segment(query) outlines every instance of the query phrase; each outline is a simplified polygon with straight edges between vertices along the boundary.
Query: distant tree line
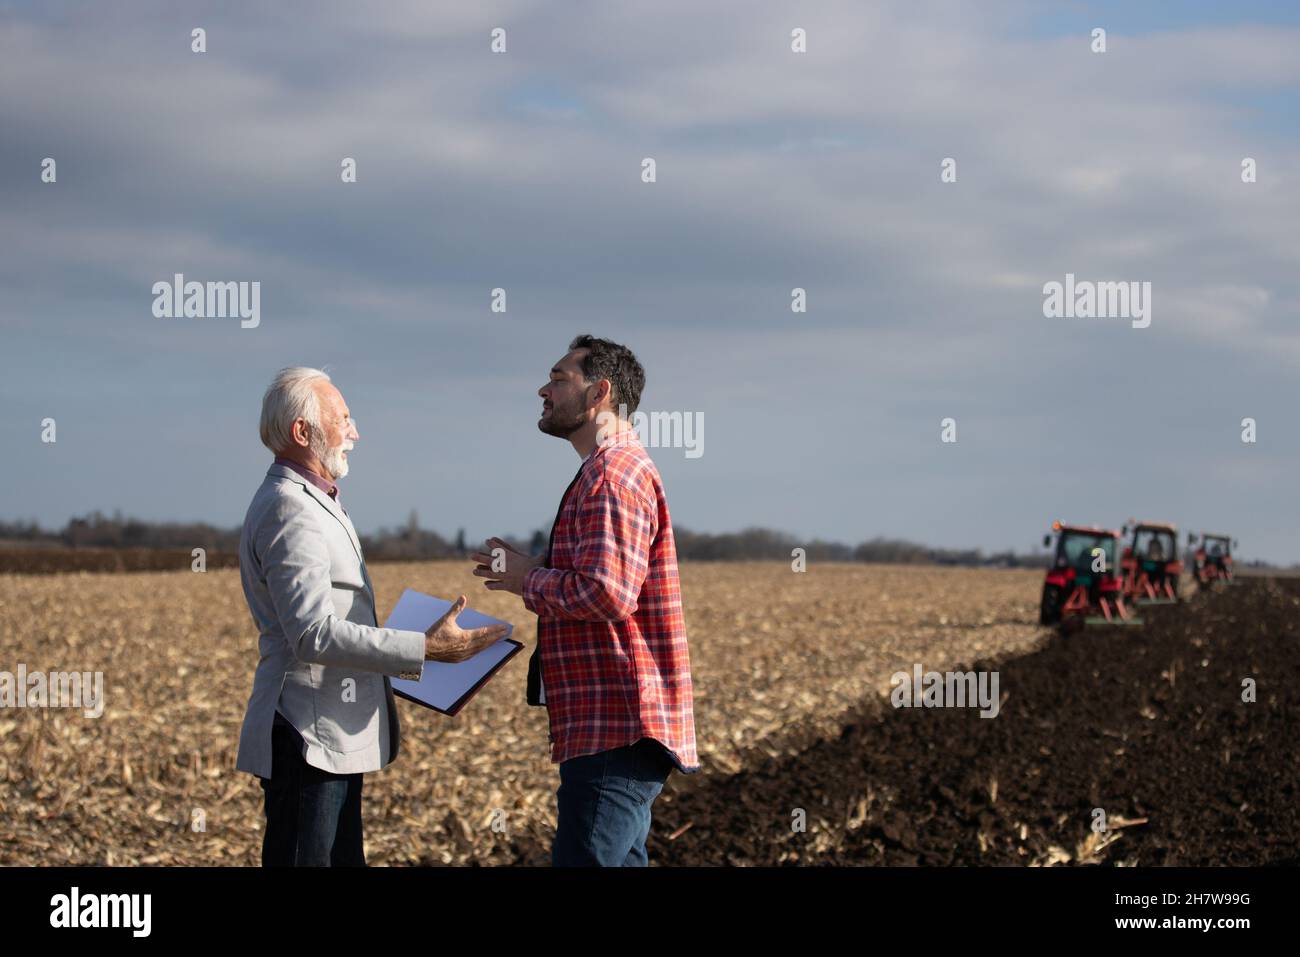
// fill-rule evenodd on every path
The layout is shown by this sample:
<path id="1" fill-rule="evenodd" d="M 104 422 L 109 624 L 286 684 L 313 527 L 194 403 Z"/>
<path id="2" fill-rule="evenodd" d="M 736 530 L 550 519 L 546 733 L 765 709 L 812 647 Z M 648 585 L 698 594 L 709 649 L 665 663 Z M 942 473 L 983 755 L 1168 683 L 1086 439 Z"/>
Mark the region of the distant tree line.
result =
<path id="1" fill-rule="evenodd" d="M 240 529 L 221 529 L 206 523 L 147 522 L 131 518 L 123 518 L 119 511 L 108 517 L 97 511 L 84 517 L 73 518 L 60 531 L 46 531 L 33 522 L 0 522 L 0 540 L 35 545 L 59 545 L 76 548 L 145 548 L 168 549 L 201 547 L 214 552 L 238 552 Z"/>
<path id="2" fill-rule="evenodd" d="M 678 558 L 685 561 L 792 561 L 794 548 L 802 548 L 808 562 L 849 562 L 1011 567 L 1041 567 L 1048 561 L 1044 553 L 984 552 L 978 549 L 935 548 L 903 540 L 877 537 L 855 546 L 817 539 L 807 541 L 770 529 L 755 527 L 732 533 L 710 534 L 675 528 Z M 0 542 L 80 548 L 181 549 L 203 547 L 211 553 L 237 553 L 241 530 L 219 528 L 206 523 L 150 522 L 97 512 L 70 520 L 61 531 L 46 531 L 33 522 L 0 522 Z M 463 528 L 450 540 L 432 530 L 421 528 L 414 510 L 405 524 L 359 537 L 369 561 L 453 559 L 465 557 L 483 543 L 479 540 L 468 542 Z M 521 538 L 505 537 L 515 549 L 538 556 L 545 551 L 549 537 L 549 525 Z"/>
<path id="3" fill-rule="evenodd" d="M 806 542 L 786 533 L 755 527 L 736 533 L 708 534 L 675 529 L 678 557 L 684 560 L 704 561 L 791 560 L 794 548 L 802 548 L 809 563 L 819 561 L 1017 567 L 1043 567 L 1047 561 L 1046 554 L 1019 554 L 1009 551 L 986 554 L 978 549 L 955 549 L 935 548 L 904 540 L 878 537 L 854 546 L 817 539 Z"/>

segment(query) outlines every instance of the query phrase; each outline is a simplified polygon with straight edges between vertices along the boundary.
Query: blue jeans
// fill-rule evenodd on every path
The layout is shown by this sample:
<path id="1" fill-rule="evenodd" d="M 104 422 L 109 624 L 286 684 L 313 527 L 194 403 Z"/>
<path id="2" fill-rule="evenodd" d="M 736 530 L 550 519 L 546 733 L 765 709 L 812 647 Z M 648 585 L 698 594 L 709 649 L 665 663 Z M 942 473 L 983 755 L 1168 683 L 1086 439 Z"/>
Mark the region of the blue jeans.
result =
<path id="1" fill-rule="evenodd" d="M 307 764 L 303 757 L 301 735 L 277 711 L 272 732 L 272 778 L 260 780 L 265 796 L 266 827 L 262 855 L 262 866 L 365 866 L 361 813 L 362 774 L 335 774 Z"/>
<path id="2" fill-rule="evenodd" d="M 647 866 L 648 860 L 645 844 L 651 826 L 651 808 L 674 765 L 662 745 L 653 739 L 643 738 L 632 745 L 574 758 L 560 764 L 560 786 L 557 792 L 557 829 L 552 851 L 552 866 Z"/>

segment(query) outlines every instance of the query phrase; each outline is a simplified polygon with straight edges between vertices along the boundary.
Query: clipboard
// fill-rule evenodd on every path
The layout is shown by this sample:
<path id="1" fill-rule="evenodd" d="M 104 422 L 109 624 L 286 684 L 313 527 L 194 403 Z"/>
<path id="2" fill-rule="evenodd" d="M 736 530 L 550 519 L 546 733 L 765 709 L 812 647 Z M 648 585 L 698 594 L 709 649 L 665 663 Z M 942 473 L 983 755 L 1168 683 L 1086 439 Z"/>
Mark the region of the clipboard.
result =
<path id="1" fill-rule="evenodd" d="M 523 648 L 523 643 L 508 637 L 514 626 L 467 607 L 458 617 L 457 622 L 466 629 L 498 624 L 507 626 L 507 636 L 484 649 L 472 658 L 458 663 L 425 661 L 420 680 L 390 678 L 393 694 L 447 716 L 456 716 L 463 707 L 501 668 Z M 424 632 L 452 606 L 452 602 L 407 588 L 385 622 L 383 627 Z"/>

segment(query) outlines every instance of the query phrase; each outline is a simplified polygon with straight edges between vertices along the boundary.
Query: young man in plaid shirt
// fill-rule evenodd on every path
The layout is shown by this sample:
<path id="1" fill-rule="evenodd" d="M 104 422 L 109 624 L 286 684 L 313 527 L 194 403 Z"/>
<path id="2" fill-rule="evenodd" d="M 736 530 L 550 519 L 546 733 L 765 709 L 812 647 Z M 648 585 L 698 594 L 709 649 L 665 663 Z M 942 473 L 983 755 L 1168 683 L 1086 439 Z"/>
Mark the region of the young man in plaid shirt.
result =
<path id="1" fill-rule="evenodd" d="M 638 409 L 645 371 L 629 349 L 586 334 L 575 338 L 539 393 L 544 403 L 539 430 L 569 440 L 583 461 L 560 503 L 546 556 L 529 557 L 492 538 L 474 557 L 487 588 L 517 593 L 538 617 L 538 645 L 529 668 L 528 701 L 548 707 L 552 761 L 560 764 L 557 831 L 551 859 L 555 865 L 645 866 L 652 805 L 673 768 L 687 774 L 699 770 L 694 731 L 692 684 L 671 521 L 660 475 L 625 417 Z"/>

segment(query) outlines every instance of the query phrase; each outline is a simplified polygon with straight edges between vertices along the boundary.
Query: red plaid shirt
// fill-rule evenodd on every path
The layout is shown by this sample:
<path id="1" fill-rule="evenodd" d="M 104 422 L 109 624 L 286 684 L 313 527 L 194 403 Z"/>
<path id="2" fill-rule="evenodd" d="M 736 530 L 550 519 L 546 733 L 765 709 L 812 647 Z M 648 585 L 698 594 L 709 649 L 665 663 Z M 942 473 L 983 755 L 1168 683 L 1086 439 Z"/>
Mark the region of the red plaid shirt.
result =
<path id="1" fill-rule="evenodd" d="M 541 674 L 551 729 L 553 763 L 621 747 L 648 736 L 664 744 L 682 771 L 698 770 L 693 711 L 693 692 L 673 533 L 661 477 L 633 431 L 593 450 L 562 505 L 553 531 L 549 567 L 532 568 L 524 580 L 523 601 L 537 615 Z"/>

